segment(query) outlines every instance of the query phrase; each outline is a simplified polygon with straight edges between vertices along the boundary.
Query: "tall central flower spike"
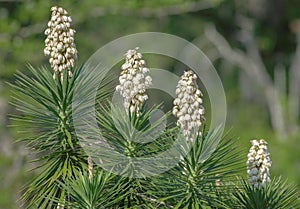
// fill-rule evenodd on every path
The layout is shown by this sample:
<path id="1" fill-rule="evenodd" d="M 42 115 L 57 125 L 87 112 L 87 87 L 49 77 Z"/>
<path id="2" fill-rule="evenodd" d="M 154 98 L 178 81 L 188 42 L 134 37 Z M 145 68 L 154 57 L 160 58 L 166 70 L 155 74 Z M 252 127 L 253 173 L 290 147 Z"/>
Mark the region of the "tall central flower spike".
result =
<path id="1" fill-rule="evenodd" d="M 60 74 L 62 80 L 63 77 L 63 73 L 66 69 L 70 78 L 72 74 L 71 68 L 74 67 L 74 63 L 77 58 L 77 51 L 76 46 L 74 42 L 74 36 L 75 30 L 69 27 L 72 21 L 71 16 L 67 16 L 67 11 L 61 7 L 54 6 L 51 9 L 52 14 L 49 22 L 48 23 L 48 27 L 45 31 L 45 35 L 47 35 L 45 42 L 45 46 L 44 52 L 45 56 L 49 56 L 49 62 L 54 71 L 53 77 L 56 78 L 56 74 Z"/>
<path id="2" fill-rule="evenodd" d="M 200 126 L 201 126 L 203 121 L 205 121 L 204 114 L 204 108 L 202 105 L 202 100 L 201 98 L 202 94 L 198 87 L 196 82 L 197 78 L 196 74 L 190 70 L 189 71 L 185 71 L 178 83 L 176 91 L 177 98 L 173 101 L 174 106 L 172 112 L 174 116 L 178 118 L 177 125 L 182 129 L 183 133 L 187 140 L 193 142 L 194 138 L 192 134 L 194 130 L 197 136 L 202 133 L 199 131 Z"/>
<path id="3" fill-rule="evenodd" d="M 270 180 L 270 174 L 269 170 L 271 166 L 270 154 L 269 153 L 267 149 L 267 143 L 265 140 L 262 139 L 258 140 L 252 140 L 251 143 L 252 145 L 249 151 L 248 155 L 248 159 L 246 163 L 247 167 L 247 171 L 249 179 L 250 185 L 254 187 L 255 188 L 265 187 L 266 183 L 271 181 Z"/>
<path id="4" fill-rule="evenodd" d="M 145 62 L 142 58 L 142 54 L 137 52 L 138 48 L 136 48 L 127 51 L 126 55 L 125 62 L 122 66 L 122 71 L 119 80 L 120 84 L 116 86 L 116 91 L 120 92 L 120 93 L 124 99 L 124 106 L 127 112 L 129 109 L 130 113 L 136 112 L 138 115 L 140 111 L 142 104 L 148 99 L 148 95 L 146 94 L 146 90 L 152 83 L 152 78 L 148 74 L 149 70 L 146 66 Z"/>

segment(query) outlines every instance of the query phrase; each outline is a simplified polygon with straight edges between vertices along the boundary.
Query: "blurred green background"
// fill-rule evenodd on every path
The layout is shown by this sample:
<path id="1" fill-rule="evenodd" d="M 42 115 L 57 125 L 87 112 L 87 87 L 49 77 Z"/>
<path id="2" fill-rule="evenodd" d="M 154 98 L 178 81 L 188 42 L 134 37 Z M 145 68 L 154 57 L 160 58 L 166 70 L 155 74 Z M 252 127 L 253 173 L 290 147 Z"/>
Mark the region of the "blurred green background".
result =
<path id="1" fill-rule="evenodd" d="M 39 0 L 0 0 L 0 140 L 0 209 L 20 208 L 20 203 L 16 202 L 20 196 L 23 187 L 33 174 L 29 170 L 33 167 L 28 161 L 33 158 L 23 144 L 15 143 L 20 133 L 12 127 L 9 115 L 18 113 L 10 103 L 12 99 L 11 90 L 8 83 L 14 82 L 14 74 L 18 71 L 27 72 L 27 63 L 37 67 L 44 65 L 49 65 L 43 53 L 45 35 L 43 33 L 46 28 L 50 13 L 51 6 L 58 5 L 63 6 L 69 13 L 73 20 L 72 26 L 76 31 L 75 40 L 79 54 L 78 66 L 80 65 L 99 48 L 110 41 L 122 36 L 134 33 L 154 31 L 167 33 L 179 36 L 194 43 L 210 58 L 218 72 L 223 83 L 226 94 L 228 115 L 226 129 L 230 131 L 230 136 L 237 139 L 238 145 L 244 152 L 244 162 L 250 145 L 249 140 L 256 138 L 265 138 L 269 143 L 269 149 L 273 163 L 271 171 L 271 176 L 282 176 L 291 182 L 300 185 L 300 148 L 299 144 L 300 132 L 299 128 L 300 68 L 300 18 L 300 1 L 296 0 L 184 0 L 73 0 L 50 1 Z M 180 66 L 169 59 L 150 55 L 145 55 L 149 67 L 168 69 L 180 75 Z M 204 105 L 209 108 L 209 101 Z"/>

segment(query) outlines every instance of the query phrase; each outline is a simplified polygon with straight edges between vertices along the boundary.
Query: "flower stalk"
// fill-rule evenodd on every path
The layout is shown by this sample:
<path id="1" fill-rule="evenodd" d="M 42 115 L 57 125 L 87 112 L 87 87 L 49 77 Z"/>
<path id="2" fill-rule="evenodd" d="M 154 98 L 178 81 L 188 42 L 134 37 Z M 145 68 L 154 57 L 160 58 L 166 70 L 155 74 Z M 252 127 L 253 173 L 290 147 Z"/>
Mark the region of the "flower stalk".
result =
<path id="1" fill-rule="evenodd" d="M 89 180 L 92 181 L 93 173 L 93 162 L 91 157 L 89 155 L 88 160 L 88 172 Z"/>

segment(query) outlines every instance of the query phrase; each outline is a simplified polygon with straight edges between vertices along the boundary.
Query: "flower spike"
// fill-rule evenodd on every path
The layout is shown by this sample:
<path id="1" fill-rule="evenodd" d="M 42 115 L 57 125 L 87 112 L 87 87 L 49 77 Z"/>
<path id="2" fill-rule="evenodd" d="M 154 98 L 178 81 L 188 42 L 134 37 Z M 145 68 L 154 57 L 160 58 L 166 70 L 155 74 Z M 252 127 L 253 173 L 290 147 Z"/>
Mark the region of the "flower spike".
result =
<path id="1" fill-rule="evenodd" d="M 261 139 L 259 140 L 252 140 L 251 143 L 252 145 L 249 151 L 248 155 L 248 159 L 246 163 L 247 167 L 247 172 L 249 179 L 250 185 L 254 187 L 255 188 L 265 187 L 266 183 L 271 181 L 270 180 L 270 172 L 269 172 L 271 165 L 270 155 L 267 149 L 267 143 L 265 140 Z"/>
<path id="2" fill-rule="evenodd" d="M 177 85 L 176 92 L 177 98 L 173 101 L 174 106 L 172 112 L 174 116 L 178 118 L 177 125 L 182 129 L 183 133 L 187 140 L 193 142 L 194 136 L 192 135 L 193 131 L 196 131 L 196 136 L 202 133 L 199 131 L 200 125 L 201 127 L 203 121 L 205 121 L 204 114 L 204 108 L 202 105 L 202 98 L 201 100 L 202 93 L 198 88 L 196 82 L 197 76 L 193 71 L 189 70 L 190 71 L 185 71 Z"/>
<path id="3" fill-rule="evenodd" d="M 148 99 L 148 95 L 146 94 L 146 90 L 152 83 L 152 78 L 148 75 L 149 69 L 146 67 L 145 60 L 142 59 L 142 54 L 137 52 L 138 48 L 136 48 L 127 51 L 126 55 L 125 62 L 122 66 L 122 71 L 119 80 L 120 84 L 116 86 L 116 91 L 120 92 L 120 93 L 124 99 L 124 106 L 127 112 L 129 109 L 130 113 L 136 112 L 138 115 L 143 103 Z"/>
<path id="4" fill-rule="evenodd" d="M 51 8 L 52 15 L 48 23 L 48 27 L 45 31 L 45 35 L 48 37 L 45 40 L 45 46 L 44 52 L 45 56 L 49 56 L 49 62 L 54 71 L 53 77 L 55 78 L 57 74 L 60 74 L 62 80 L 63 78 L 63 73 L 66 69 L 70 78 L 72 74 L 71 68 L 74 67 L 74 63 L 77 58 L 77 51 L 76 46 L 74 42 L 74 36 L 75 30 L 69 27 L 72 21 L 71 16 L 67 16 L 67 11 L 61 7 L 55 6 Z"/>

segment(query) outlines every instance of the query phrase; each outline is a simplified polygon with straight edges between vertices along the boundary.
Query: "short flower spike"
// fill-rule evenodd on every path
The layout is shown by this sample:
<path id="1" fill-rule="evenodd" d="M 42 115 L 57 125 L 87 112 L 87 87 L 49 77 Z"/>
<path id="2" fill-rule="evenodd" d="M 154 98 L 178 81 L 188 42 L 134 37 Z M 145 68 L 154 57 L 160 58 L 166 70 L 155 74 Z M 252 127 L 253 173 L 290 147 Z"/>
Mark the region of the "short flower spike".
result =
<path id="1" fill-rule="evenodd" d="M 146 90 L 152 83 L 152 78 L 148 74 L 149 70 L 146 66 L 145 62 L 142 58 L 142 54 L 137 52 L 138 48 L 136 48 L 127 51 L 126 55 L 125 62 L 122 66 L 122 71 L 119 80 L 120 84 L 116 87 L 116 91 L 120 92 L 120 93 L 124 99 L 124 106 L 127 112 L 129 109 L 130 113 L 136 112 L 138 115 L 143 103 L 148 99 L 148 95 L 146 94 Z"/>
<path id="2" fill-rule="evenodd" d="M 250 185 L 254 187 L 254 188 L 258 188 L 265 187 L 266 183 L 271 181 L 270 180 L 270 172 L 269 172 L 271 165 L 270 155 L 267 149 L 267 143 L 265 140 L 262 139 L 258 140 L 252 140 L 251 143 L 252 145 L 249 151 L 248 155 L 248 159 L 246 163 L 247 167 L 247 172 L 249 179 Z"/>
<path id="3" fill-rule="evenodd" d="M 175 117 L 177 117 L 177 124 L 181 129 L 186 139 L 193 142 L 194 138 L 192 135 L 193 131 L 196 131 L 196 135 L 201 134 L 199 130 L 200 126 L 201 126 L 203 121 L 205 121 L 204 114 L 204 108 L 202 105 L 202 98 L 201 100 L 202 93 L 198 88 L 196 82 L 197 76 L 193 71 L 189 70 L 190 71 L 185 71 L 177 85 L 176 92 L 177 98 L 173 101 L 174 106 L 172 112 Z"/>
<path id="4" fill-rule="evenodd" d="M 63 77 L 63 73 L 66 69 L 70 78 L 72 74 L 71 68 L 74 67 L 74 63 L 77 58 L 77 51 L 76 46 L 74 42 L 74 36 L 75 30 L 69 27 L 72 21 L 71 16 L 67 16 L 67 11 L 61 7 L 55 6 L 51 8 L 52 15 L 48 23 L 48 27 L 45 31 L 45 35 L 47 35 L 45 42 L 45 46 L 44 52 L 45 56 L 49 56 L 49 62 L 54 71 L 53 77 L 55 78 L 57 74 L 60 74 L 62 80 Z"/>

